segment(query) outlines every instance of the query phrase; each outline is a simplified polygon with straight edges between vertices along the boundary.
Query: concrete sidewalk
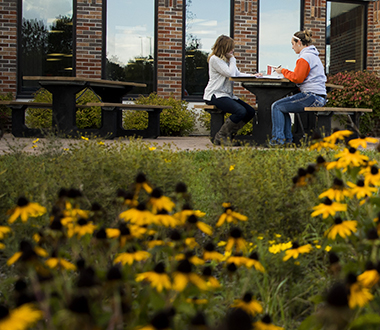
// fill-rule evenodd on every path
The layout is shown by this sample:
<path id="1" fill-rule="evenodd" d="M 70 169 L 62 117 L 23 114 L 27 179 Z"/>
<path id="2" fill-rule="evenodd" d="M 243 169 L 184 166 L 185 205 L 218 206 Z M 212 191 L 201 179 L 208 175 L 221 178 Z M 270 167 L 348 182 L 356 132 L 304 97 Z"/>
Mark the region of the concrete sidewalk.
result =
<path id="1" fill-rule="evenodd" d="M 54 144 L 56 147 L 68 148 L 74 144 L 84 143 L 84 140 L 80 139 L 65 139 L 52 137 L 48 138 L 39 138 L 37 143 L 35 138 L 16 138 L 11 134 L 5 134 L 0 140 L 0 155 L 17 150 L 18 151 L 22 151 L 34 153 L 38 152 L 39 148 L 38 147 L 43 145 Z M 211 142 L 208 136 L 173 137 L 172 137 L 163 136 L 156 139 L 141 139 L 140 141 L 150 147 L 168 147 L 174 151 L 179 150 L 185 150 L 189 151 L 200 150 L 206 150 L 216 148 L 222 148 L 219 146 L 214 146 Z M 97 141 L 101 141 L 108 145 L 119 143 L 130 144 L 130 138 L 120 138 L 118 139 L 110 140 L 100 139 Z M 378 144 L 368 144 L 367 149 L 375 149 Z M 255 147 L 258 148 L 265 149 L 261 147 Z"/>

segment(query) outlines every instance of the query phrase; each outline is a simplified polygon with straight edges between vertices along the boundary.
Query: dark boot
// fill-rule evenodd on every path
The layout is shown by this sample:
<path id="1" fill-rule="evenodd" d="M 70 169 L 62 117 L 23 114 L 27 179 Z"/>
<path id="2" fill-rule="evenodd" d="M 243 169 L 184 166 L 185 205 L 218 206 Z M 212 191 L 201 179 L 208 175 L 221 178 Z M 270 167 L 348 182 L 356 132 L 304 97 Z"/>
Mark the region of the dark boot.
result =
<path id="1" fill-rule="evenodd" d="M 216 145 L 220 145 L 222 144 L 226 146 L 233 145 L 232 142 L 232 132 L 238 131 L 237 127 L 241 124 L 240 123 L 236 124 L 230 120 L 229 116 L 221 128 L 216 134 L 213 143 Z"/>

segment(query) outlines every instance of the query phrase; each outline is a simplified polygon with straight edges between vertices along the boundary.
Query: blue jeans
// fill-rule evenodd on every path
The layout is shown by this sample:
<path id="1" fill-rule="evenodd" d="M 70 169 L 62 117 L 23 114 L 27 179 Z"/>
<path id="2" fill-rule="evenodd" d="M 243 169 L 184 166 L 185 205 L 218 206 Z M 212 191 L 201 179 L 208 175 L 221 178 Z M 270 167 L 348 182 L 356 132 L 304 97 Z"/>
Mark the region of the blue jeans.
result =
<path id="1" fill-rule="evenodd" d="M 210 105 L 215 105 L 219 109 L 227 113 L 233 114 L 229 117 L 232 122 L 236 124 L 242 121 L 246 123 L 250 121 L 254 117 L 255 113 L 255 109 L 243 101 L 239 99 L 235 100 L 231 98 L 227 97 L 223 97 L 217 98 L 213 94 L 211 101 L 205 102 Z"/>
<path id="2" fill-rule="evenodd" d="M 278 144 L 291 143 L 293 138 L 291 130 L 291 122 L 290 113 L 297 113 L 304 112 L 304 107 L 322 107 L 326 104 L 326 99 L 320 96 L 318 96 L 310 92 L 302 92 L 292 96 L 286 97 L 277 101 L 273 103 L 271 108 L 272 124 L 272 140 Z"/>

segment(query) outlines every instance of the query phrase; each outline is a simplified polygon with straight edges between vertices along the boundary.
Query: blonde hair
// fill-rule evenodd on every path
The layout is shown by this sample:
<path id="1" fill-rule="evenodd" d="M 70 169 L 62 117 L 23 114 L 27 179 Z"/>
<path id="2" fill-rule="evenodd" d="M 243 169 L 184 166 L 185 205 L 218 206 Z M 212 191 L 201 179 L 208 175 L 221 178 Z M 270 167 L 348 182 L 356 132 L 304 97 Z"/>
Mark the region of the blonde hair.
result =
<path id="1" fill-rule="evenodd" d="M 299 31 L 295 33 L 294 32 L 293 39 L 296 42 L 301 39 L 302 45 L 308 46 L 311 45 L 313 41 L 312 38 L 312 31 L 310 30 L 306 30 L 302 31 Z"/>
<path id="2" fill-rule="evenodd" d="M 208 57 L 207 61 L 209 62 L 210 58 L 214 55 L 226 61 L 228 61 L 228 60 L 225 55 L 230 52 L 235 48 L 235 44 L 233 39 L 225 35 L 222 35 L 218 37 L 213 46 L 211 49 L 212 51 Z"/>

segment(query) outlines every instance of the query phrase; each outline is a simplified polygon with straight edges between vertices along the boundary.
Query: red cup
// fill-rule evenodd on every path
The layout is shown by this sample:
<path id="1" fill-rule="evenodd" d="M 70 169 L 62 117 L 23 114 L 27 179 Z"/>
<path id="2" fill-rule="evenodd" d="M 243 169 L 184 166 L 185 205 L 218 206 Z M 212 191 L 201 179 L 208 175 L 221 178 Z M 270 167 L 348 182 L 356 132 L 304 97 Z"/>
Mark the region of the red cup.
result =
<path id="1" fill-rule="evenodd" d="M 272 73 L 272 66 L 268 65 L 267 66 L 267 75 L 271 75 Z"/>

